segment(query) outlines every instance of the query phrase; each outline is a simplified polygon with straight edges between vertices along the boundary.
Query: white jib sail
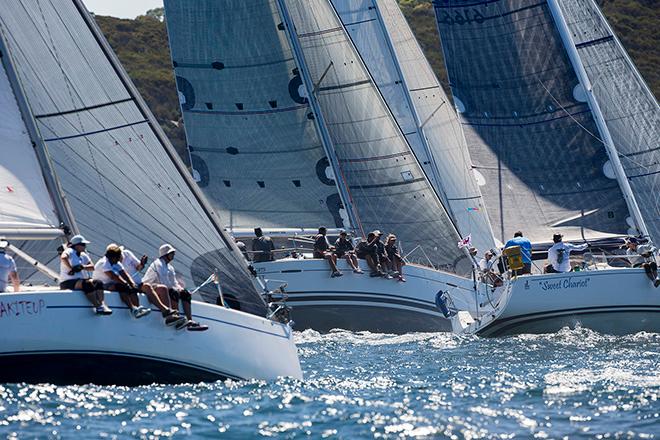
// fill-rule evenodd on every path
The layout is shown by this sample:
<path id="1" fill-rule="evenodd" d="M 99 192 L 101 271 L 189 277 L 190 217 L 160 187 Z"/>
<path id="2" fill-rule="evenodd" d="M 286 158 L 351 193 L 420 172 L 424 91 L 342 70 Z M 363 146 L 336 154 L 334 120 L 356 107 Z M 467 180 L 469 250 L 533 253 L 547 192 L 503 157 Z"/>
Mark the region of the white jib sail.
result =
<path id="1" fill-rule="evenodd" d="M 0 65 L 0 236 L 8 236 L 21 235 L 21 231 L 38 230 L 56 230 L 59 223 L 48 191 L 27 129 L 24 122 L 14 93 L 4 66 Z"/>

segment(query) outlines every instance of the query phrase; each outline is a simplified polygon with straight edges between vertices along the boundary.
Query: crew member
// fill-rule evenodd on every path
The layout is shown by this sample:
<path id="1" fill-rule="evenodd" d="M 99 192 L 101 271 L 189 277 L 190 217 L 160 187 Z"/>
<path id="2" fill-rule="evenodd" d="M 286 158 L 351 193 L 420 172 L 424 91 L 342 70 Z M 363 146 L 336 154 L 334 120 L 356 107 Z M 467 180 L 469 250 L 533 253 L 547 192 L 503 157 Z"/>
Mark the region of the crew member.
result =
<path id="1" fill-rule="evenodd" d="M 20 279 L 18 275 L 16 264 L 12 256 L 6 255 L 6 250 L 9 244 L 6 240 L 0 237 L 0 293 L 5 292 L 9 281 L 11 279 L 13 286 L 14 292 L 20 292 Z"/>
<path id="2" fill-rule="evenodd" d="M 548 251 L 548 259 L 550 263 L 546 268 L 546 273 L 561 273 L 570 272 L 571 268 L 570 261 L 570 253 L 573 251 L 582 251 L 589 247 L 587 243 L 576 245 L 569 243 L 563 243 L 563 234 L 553 234 L 553 240 L 554 244 Z"/>

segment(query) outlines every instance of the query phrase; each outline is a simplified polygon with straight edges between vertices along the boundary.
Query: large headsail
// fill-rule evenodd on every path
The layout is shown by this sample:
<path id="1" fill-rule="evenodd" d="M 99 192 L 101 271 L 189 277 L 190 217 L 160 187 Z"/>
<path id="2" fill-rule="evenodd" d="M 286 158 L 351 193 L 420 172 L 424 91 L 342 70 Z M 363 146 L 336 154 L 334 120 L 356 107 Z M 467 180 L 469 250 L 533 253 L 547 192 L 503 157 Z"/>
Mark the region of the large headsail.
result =
<path id="1" fill-rule="evenodd" d="M 347 185 L 361 230 L 381 229 L 395 232 L 408 253 L 418 247 L 437 265 L 453 268 L 464 255 L 456 246 L 458 234 L 441 203 L 424 174 L 404 136 L 384 101 L 329 1 L 325 0 L 286 0 L 281 2 L 290 15 L 292 36 L 300 47 L 300 67 L 313 85 L 313 98 L 320 108 L 319 123 L 328 133 L 343 182 Z"/>
<path id="2" fill-rule="evenodd" d="M 595 238 L 627 233 L 631 224 L 627 207 L 582 88 L 568 58 L 546 2 L 535 0 L 509 0 L 471 1 L 437 0 L 434 5 L 455 104 L 461 115 L 472 160 L 483 180 L 481 188 L 496 237 L 505 241 L 519 228 L 534 241 L 549 241 L 553 232 L 563 232 L 567 239 Z"/>
<path id="3" fill-rule="evenodd" d="M 49 193 L 28 129 L 23 119 L 21 110 L 8 75 L 8 58 L 3 56 L 0 65 L 0 227 L 0 237 L 15 238 L 25 238 L 31 236 L 43 236 L 52 238 L 63 235 L 59 227 L 59 221 L 54 204 Z M 4 51 L 0 40 L 0 52 Z"/>
<path id="4" fill-rule="evenodd" d="M 471 235 L 473 244 L 481 250 L 492 248 L 495 244 L 484 204 L 472 170 L 467 147 L 458 118 L 395 0 L 332 0 L 339 15 L 367 67 L 431 183 L 449 211 L 463 236 Z"/>
<path id="5" fill-rule="evenodd" d="M 656 243 L 660 241 L 660 110 L 657 101 L 637 70 L 596 4 L 591 0 L 560 0 L 561 16 L 570 31 L 572 42 L 590 83 L 590 90 L 597 102 L 633 193 L 649 234 Z"/>
<path id="6" fill-rule="evenodd" d="M 199 175 L 199 184 L 233 229 L 260 226 L 286 228 L 293 227 L 344 226 L 340 213 L 341 203 L 323 146 L 317 134 L 305 90 L 278 13 L 272 0 L 243 1 L 187 0 L 167 0 L 165 5 L 170 44 L 186 131 L 194 169 Z"/>
<path id="7" fill-rule="evenodd" d="M 176 264 L 188 287 L 205 279 L 213 269 L 218 269 L 224 291 L 238 300 L 243 310 L 259 314 L 265 314 L 265 304 L 253 288 L 240 254 L 218 226 L 214 213 L 210 211 L 183 165 L 100 33 L 93 20 L 79 0 L 9 0 L 0 8 L 0 30 L 41 138 L 51 159 L 62 190 L 70 205 L 79 229 L 92 243 L 89 250 L 97 257 L 103 253 L 106 243 L 117 242 L 127 246 L 137 253 L 154 256 L 160 243 L 171 242 L 177 250 Z"/>

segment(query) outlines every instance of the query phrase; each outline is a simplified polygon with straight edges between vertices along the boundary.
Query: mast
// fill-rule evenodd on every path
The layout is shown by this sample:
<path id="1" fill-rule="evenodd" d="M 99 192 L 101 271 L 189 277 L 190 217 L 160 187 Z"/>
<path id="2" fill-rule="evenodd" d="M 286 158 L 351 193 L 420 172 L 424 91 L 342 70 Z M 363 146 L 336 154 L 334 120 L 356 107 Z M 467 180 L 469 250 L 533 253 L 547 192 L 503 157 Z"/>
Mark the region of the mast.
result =
<path id="1" fill-rule="evenodd" d="M 301 76 L 308 93 L 308 99 L 315 115 L 315 121 L 328 159 L 333 169 L 336 184 L 338 189 L 343 203 L 347 211 L 352 231 L 359 231 L 361 235 L 364 235 L 362 228 L 352 202 L 351 196 L 343 179 L 343 175 L 336 155 L 334 149 L 331 137 L 326 127 L 326 123 L 316 97 L 315 92 L 316 88 L 313 83 L 309 75 L 302 50 L 297 39 L 294 34 L 294 25 L 283 0 L 276 1 L 281 16 L 284 22 L 287 36 L 291 45 L 296 63 L 299 67 Z M 331 64 L 328 69 L 332 67 Z"/>
<path id="2" fill-rule="evenodd" d="M 547 0 L 548 5 L 572 65 L 579 80 L 585 91 L 589 106 L 594 116 L 595 121 L 602 137 L 608 155 L 612 163 L 617 179 L 622 191 L 629 210 L 635 222 L 637 228 L 640 233 L 645 236 L 649 235 L 648 231 L 635 197 L 620 160 L 619 156 L 599 105 L 593 93 L 592 86 L 574 43 L 569 29 L 557 0 Z"/>
<path id="3" fill-rule="evenodd" d="M 45 183 L 55 208 L 57 217 L 61 223 L 61 233 L 57 236 L 66 236 L 79 233 L 75 218 L 58 180 L 46 146 L 39 132 L 30 107 L 25 97 L 24 91 L 13 66 L 10 53 L 4 40 L 4 34 L 0 28 L 0 62 L 4 67 L 22 115 L 23 120 L 30 136 Z M 17 236 L 25 236 L 20 238 L 33 240 L 40 239 L 51 239 L 55 238 L 52 234 L 36 233 L 28 231 L 23 232 L 17 231 Z"/>

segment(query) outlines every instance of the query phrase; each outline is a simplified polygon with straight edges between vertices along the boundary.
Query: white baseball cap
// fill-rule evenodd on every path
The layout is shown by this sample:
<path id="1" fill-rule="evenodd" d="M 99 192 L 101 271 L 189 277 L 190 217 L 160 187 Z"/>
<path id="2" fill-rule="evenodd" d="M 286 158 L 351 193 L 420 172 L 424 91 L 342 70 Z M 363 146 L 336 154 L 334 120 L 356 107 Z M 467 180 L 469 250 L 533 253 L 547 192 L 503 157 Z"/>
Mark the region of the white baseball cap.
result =
<path id="1" fill-rule="evenodd" d="M 4 251 L 7 248 L 9 244 L 4 237 L 0 237 L 0 251 Z"/>
<path id="2" fill-rule="evenodd" d="M 160 246 L 159 251 L 159 256 L 162 257 L 168 254 L 176 251 L 176 250 L 172 245 L 168 244 L 164 244 Z"/>
<path id="3" fill-rule="evenodd" d="M 75 236 L 71 238 L 70 242 L 72 246 L 80 245 L 81 244 L 89 244 L 90 242 L 85 239 L 82 235 L 75 235 Z"/>

